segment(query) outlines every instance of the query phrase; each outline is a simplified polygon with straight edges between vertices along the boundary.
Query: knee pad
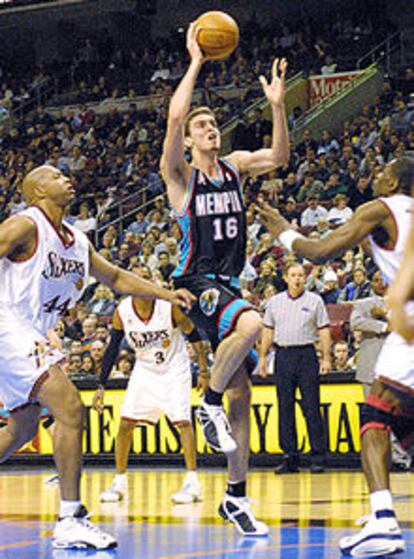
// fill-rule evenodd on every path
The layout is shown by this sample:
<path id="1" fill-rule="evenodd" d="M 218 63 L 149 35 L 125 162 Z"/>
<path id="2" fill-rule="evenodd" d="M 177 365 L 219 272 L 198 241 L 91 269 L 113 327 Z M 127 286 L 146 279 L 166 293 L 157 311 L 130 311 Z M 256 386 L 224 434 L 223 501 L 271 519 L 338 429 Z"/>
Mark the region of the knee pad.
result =
<path id="1" fill-rule="evenodd" d="M 392 416 L 388 413 L 374 407 L 368 404 L 363 404 L 361 411 L 360 422 L 361 420 L 361 431 L 360 429 L 361 438 L 365 433 L 365 432 L 371 429 L 374 429 L 390 431 L 390 424 L 392 420 Z"/>

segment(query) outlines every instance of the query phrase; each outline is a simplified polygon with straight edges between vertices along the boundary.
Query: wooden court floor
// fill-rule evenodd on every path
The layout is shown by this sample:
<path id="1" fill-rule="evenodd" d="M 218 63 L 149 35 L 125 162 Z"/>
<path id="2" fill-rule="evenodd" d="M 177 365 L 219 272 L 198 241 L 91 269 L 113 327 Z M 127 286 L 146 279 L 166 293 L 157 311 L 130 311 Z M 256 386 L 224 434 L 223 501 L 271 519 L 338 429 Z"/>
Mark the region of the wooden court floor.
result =
<path id="1" fill-rule="evenodd" d="M 200 476 L 204 490 L 204 502 L 192 505 L 171 505 L 169 497 L 180 485 L 184 474 L 177 469 L 131 470 L 129 476 L 129 498 L 118 504 L 100 504 L 99 493 L 111 483 L 112 474 L 111 470 L 85 469 L 82 480 L 83 500 L 95 519 L 118 536 L 119 550 L 96 552 L 52 550 L 50 537 L 58 504 L 58 489 L 44 484 L 52 471 L 0 470 L 0 559 L 81 559 L 85 557 L 97 559 L 280 559 L 328 559 L 341 557 L 336 544 L 340 537 L 357 529 L 353 524 L 356 519 L 368 513 L 368 496 L 362 474 L 358 472 L 336 471 L 315 475 L 305 472 L 276 477 L 272 470 L 252 471 L 249 481 L 249 491 L 256 514 L 270 525 L 270 538 L 255 539 L 240 538 L 232 526 L 224 524 L 216 512 L 225 488 L 226 476 L 222 470 L 202 470 Z M 410 473 L 392 474 L 397 513 L 402 525 L 408 546 L 401 558 L 414 558 L 414 476 Z"/>

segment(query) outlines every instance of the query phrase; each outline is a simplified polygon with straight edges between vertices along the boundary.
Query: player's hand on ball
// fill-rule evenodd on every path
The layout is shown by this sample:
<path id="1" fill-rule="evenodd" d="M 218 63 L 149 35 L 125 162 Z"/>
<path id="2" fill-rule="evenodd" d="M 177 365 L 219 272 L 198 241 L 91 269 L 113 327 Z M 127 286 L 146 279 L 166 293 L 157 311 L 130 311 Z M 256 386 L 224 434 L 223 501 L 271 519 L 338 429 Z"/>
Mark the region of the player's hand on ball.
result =
<path id="1" fill-rule="evenodd" d="M 191 310 L 192 305 L 196 301 L 196 297 L 190 293 L 187 289 L 179 289 L 171 292 L 171 300 L 170 298 L 171 303 L 176 305 L 185 310 Z"/>
<path id="2" fill-rule="evenodd" d="M 187 48 L 192 60 L 200 63 L 204 61 L 205 57 L 197 41 L 197 34 L 199 30 L 196 22 L 192 22 L 188 28 L 186 40 Z"/>
<path id="3" fill-rule="evenodd" d="M 275 106 L 282 106 L 284 101 L 285 83 L 285 79 L 287 67 L 287 62 L 285 58 L 280 59 L 276 58 L 273 63 L 272 68 L 272 78 L 269 84 L 265 76 L 260 76 L 259 80 L 263 88 L 263 90 L 269 102 Z"/>
<path id="4" fill-rule="evenodd" d="M 100 386 L 96 391 L 93 398 L 92 404 L 92 408 L 100 414 L 102 414 L 104 409 L 104 389 Z"/>

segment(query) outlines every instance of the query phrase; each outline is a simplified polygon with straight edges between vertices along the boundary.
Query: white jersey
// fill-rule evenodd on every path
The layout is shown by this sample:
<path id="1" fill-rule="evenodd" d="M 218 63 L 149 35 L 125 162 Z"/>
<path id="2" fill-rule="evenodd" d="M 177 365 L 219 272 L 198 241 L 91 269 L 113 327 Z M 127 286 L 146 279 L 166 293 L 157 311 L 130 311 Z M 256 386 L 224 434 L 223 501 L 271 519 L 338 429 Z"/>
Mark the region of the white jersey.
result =
<path id="1" fill-rule="evenodd" d="M 36 224 L 37 230 L 36 248 L 34 254 L 24 261 L 13 261 L 6 257 L 0 260 L 0 276 L 1 280 L 0 299 L 0 314 L 1 307 L 15 310 L 16 314 L 27 320 L 41 333 L 45 335 L 49 329 L 53 328 L 58 320 L 68 309 L 76 304 L 88 282 L 89 270 L 89 241 L 83 233 L 70 225 L 64 223 L 68 240 L 63 239 L 46 215 L 38 208 L 33 206 L 17 214 L 29 218 Z"/>
<path id="2" fill-rule="evenodd" d="M 401 194 L 396 194 L 387 198 L 378 198 L 389 210 L 395 222 L 397 231 L 397 239 L 393 249 L 381 248 L 375 241 L 371 235 L 368 236 L 371 246 L 374 260 L 381 272 L 385 282 L 389 284 L 393 282 L 401 264 L 402 259 L 411 226 L 412 216 L 412 211 L 414 208 L 414 202 L 412 197 Z"/>
<path id="3" fill-rule="evenodd" d="M 395 222 L 397 231 L 397 237 L 395 245 L 392 249 L 386 249 L 379 246 L 371 236 L 369 238 L 373 253 L 374 260 L 381 272 L 385 281 L 389 284 L 393 282 L 401 264 L 411 225 L 414 200 L 410 197 L 399 193 L 388 198 L 379 198 L 389 210 Z M 374 368 L 375 378 L 384 379 L 388 383 L 406 386 L 414 390 L 414 345 L 408 343 L 395 332 L 391 332 L 387 337 L 381 350 Z M 407 311 L 412 315 L 413 307 L 413 302 L 407 304 Z"/>
<path id="4" fill-rule="evenodd" d="M 172 304 L 164 300 L 155 299 L 152 314 L 148 320 L 141 319 L 133 306 L 133 298 L 129 295 L 118 305 L 118 311 L 128 345 L 134 350 L 136 358 L 135 367 L 139 370 L 140 366 L 155 373 L 165 374 L 177 368 L 186 368 L 189 364 L 189 358 L 182 333 L 174 326 L 172 315 Z"/>

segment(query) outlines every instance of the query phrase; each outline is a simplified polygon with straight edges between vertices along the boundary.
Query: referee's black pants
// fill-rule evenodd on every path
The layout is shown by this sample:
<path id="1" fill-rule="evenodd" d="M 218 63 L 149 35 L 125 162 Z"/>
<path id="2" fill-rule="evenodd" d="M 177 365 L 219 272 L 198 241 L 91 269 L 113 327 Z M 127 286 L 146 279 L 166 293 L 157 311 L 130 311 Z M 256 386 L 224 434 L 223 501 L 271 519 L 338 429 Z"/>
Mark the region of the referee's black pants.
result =
<path id="1" fill-rule="evenodd" d="M 326 448 L 326 439 L 324 426 L 320 411 L 319 364 L 314 346 L 310 344 L 305 346 L 295 346 L 283 347 L 277 346 L 275 358 L 275 375 L 278 398 L 279 422 L 279 443 L 284 453 L 290 456 L 295 456 L 298 452 L 295 412 L 295 394 L 298 386 L 301 393 L 301 405 L 306 421 L 311 447 L 312 463 L 322 462 L 325 458 Z"/>

